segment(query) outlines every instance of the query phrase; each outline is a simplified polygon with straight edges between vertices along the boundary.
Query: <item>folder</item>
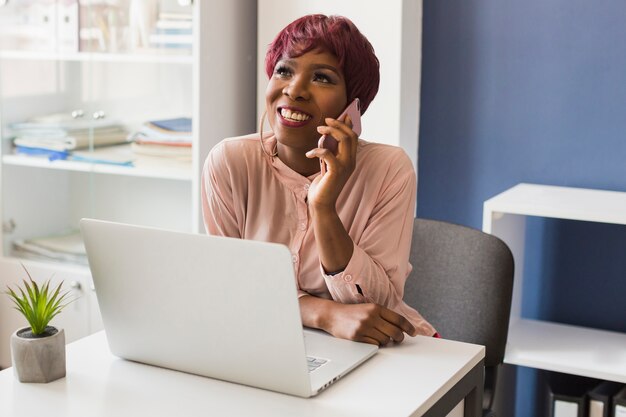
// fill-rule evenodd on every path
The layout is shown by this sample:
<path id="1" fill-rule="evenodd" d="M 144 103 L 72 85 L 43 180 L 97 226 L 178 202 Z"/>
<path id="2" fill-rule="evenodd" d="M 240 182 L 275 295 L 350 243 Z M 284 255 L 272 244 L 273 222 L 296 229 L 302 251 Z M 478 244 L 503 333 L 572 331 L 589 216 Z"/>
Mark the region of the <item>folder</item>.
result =
<path id="1" fill-rule="evenodd" d="M 623 386 L 623 384 L 611 381 L 603 381 L 588 392 L 589 401 L 588 406 L 588 417 L 611 417 L 611 402 L 613 397 Z"/>
<path id="2" fill-rule="evenodd" d="M 586 417 L 587 413 L 587 392 L 598 384 L 599 380 L 572 375 L 556 373 L 550 373 L 548 377 L 549 401 L 549 417 Z"/>
<path id="3" fill-rule="evenodd" d="M 613 396 L 613 412 L 612 417 L 626 417 L 626 385 L 620 391 Z"/>
<path id="4" fill-rule="evenodd" d="M 79 48 L 79 5 L 77 0 L 62 0 L 57 2 L 57 13 L 58 51 L 67 53 L 78 52 Z"/>

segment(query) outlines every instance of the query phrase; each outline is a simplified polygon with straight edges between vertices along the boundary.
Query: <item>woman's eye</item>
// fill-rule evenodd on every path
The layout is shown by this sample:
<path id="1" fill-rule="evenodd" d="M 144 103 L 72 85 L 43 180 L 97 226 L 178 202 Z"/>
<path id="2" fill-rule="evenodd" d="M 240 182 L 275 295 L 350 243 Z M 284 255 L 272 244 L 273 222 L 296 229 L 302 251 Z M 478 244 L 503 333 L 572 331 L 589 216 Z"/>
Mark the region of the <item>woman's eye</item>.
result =
<path id="1" fill-rule="evenodd" d="M 288 68 L 283 66 L 280 66 L 275 69 L 275 74 L 283 77 L 286 76 L 290 75 L 291 71 Z"/>
<path id="2" fill-rule="evenodd" d="M 316 73 L 314 76 L 314 81 L 325 83 L 331 83 L 332 81 L 330 77 L 322 73 Z"/>

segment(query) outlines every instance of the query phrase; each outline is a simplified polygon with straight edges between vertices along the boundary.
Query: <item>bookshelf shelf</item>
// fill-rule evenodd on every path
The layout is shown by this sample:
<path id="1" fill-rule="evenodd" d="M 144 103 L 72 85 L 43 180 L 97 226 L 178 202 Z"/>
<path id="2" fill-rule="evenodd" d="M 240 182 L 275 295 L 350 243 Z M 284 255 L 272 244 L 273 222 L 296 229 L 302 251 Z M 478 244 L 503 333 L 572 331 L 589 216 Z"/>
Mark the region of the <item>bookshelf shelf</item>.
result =
<path id="1" fill-rule="evenodd" d="M 55 267 L 55 271 L 65 274 L 65 273 L 72 274 L 78 274 L 83 276 L 86 278 L 90 278 L 90 271 L 88 266 L 81 265 L 73 263 L 60 261 L 54 261 L 46 259 L 34 257 L 30 259 L 26 259 L 18 256 L 5 256 L 4 261 L 15 266 L 20 266 L 20 264 L 25 264 L 29 270 L 34 267 L 45 269 L 49 268 L 52 263 Z M 91 284 L 89 286 L 91 289 Z"/>
<path id="2" fill-rule="evenodd" d="M 28 60 L 51 61 L 82 62 L 109 62 L 130 63 L 187 64 L 191 65 L 194 57 L 190 54 L 170 53 L 165 51 L 158 53 L 151 52 L 149 53 L 144 52 L 128 53 L 110 53 L 86 52 L 64 53 L 25 51 L 0 51 L 0 59 L 7 60 Z"/>
<path id="3" fill-rule="evenodd" d="M 551 322 L 524 319 L 521 313 L 524 275 L 525 235 L 526 217 L 531 216 L 626 225 L 626 192 L 622 192 L 531 184 L 519 184 L 484 202 L 483 213 L 483 231 L 500 237 L 511 248 L 515 261 L 515 273 L 508 341 L 505 356 L 506 363 L 626 383 L 626 334 L 597 329 L 574 326 Z"/>
<path id="4" fill-rule="evenodd" d="M 3 164 L 18 166 L 34 167 L 39 168 L 102 174 L 118 175 L 138 177 L 158 179 L 164 179 L 186 181 L 191 181 L 192 177 L 191 169 L 172 167 L 131 167 L 62 160 L 50 161 L 45 158 L 41 158 L 18 155 L 3 155 L 2 160 Z"/>
<path id="5" fill-rule="evenodd" d="M 505 359 L 505 363 L 552 371 L 626 383 L 626 334 L 549 322 L 522 319 L 512 322 L 509 331 L 508 341 Z"/>

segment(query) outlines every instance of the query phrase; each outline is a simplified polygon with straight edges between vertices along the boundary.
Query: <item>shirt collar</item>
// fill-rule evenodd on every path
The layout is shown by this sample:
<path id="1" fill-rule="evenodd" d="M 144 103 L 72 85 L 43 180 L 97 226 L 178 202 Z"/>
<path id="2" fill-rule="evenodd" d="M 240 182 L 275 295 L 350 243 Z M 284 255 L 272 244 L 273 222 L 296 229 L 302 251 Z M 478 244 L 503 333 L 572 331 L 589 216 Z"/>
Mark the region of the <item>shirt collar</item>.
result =
<path id="1" fill-rule="evenodd" d="M 319 172 L 307 177 L 300 174 L 290 168 L 277 156 L 271 156 L 276 148 L 276 138 L 273 134 L 264 138 L 263 145 L 268 154 L 265 154 L 266 159 L 273 169 L 278 179 L 285 185 L 293 191 L 298 193 L 304 189 L 305 190 L 320 173 Z"/>

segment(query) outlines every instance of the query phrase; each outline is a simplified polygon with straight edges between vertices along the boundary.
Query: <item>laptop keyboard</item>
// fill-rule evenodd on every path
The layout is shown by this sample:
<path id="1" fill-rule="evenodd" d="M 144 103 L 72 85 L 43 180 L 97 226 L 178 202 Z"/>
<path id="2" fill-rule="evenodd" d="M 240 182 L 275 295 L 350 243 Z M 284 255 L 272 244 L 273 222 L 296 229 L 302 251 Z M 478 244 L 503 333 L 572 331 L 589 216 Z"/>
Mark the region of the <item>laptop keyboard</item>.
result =
<path id="1" fill-rule="evenodd" d="M 311 357 L 307 357 L 308 367 L 309 372 L 312 372 L 316 370 L 323 365 L 328 362 L 328 360 L 319 358 Z"/>

